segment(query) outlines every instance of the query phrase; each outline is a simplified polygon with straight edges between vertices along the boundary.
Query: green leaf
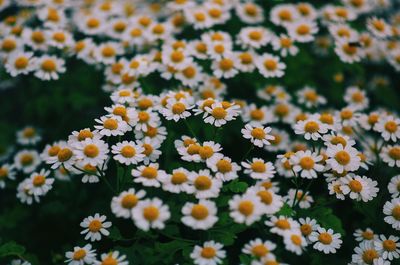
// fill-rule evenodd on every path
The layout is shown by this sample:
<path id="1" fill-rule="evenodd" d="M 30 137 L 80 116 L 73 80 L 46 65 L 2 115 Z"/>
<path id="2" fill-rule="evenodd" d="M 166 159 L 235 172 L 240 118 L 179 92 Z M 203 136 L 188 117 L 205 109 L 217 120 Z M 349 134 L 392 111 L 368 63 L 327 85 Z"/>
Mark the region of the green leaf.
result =
<path id="1" fill-rule="evenodd" d="M 17 242 L 11 241 L 0 246 L 0 257 L 11 256 L 22 256 L 25 252 L 25 247 L 16 243 Z"/>
<path id="2" fill-rule="evenodd" d="M 336 232 L 342 234 L 340 235 L 345 235 L 345 232 L 342 226 L 342 223 L 340 219 L 335 215 L 334 214 L 331 208 L 325 207 L 318 207 L 311 211 L 307 211 L 307 215 L 308 217 L 316 219 L 319 224 L 323 227 L 327 229 L 330 228 L 334 230 Z"/>
<path id="3" fill-rule="evenodd" d="M 281 208 L 275 215 L 278 216 L 283 216 L 290 217 L 294 215 L 295 213 L 295 212 L 286 202 Z"/>
<path id="4" fill-rule="evenodd" d="M 229 184 L 229 188 L 232 192 L 237 193 L 241 193 L 245 192 L 248 187 L 248 184 L 246 182 L 234 181 Z"/>

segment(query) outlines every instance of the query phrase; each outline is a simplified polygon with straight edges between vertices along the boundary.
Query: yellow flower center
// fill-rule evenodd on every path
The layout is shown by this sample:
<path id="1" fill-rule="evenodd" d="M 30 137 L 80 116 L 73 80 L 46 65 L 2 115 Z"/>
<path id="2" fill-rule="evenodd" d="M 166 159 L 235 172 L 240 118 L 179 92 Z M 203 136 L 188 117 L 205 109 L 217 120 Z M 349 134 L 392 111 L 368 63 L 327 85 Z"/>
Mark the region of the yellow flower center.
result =
<path id="1" fill-rule="evenodd" d="M 265 133 L 263 129 L 261 128 L 253 128 L 251 132 L 251 136 L 255 138 L 256 139 L 261 140 L 265 138 Z"/>
<path id="2" fill-rule="evenodd" d="M 394 218 L 395 219 L 398 221 L 400 221 L 400 205 L 398 205 L 394 207 L 392 211 L 392 215 Z"/>
<path id="3" fill-rule="evenodd" d="M 305 35 L 309 34 L 311 30 L 310 28 L 311 27 L 305 24 L 301 24 L 303 25 L 299 25 L 296 30 L 297 34 L 301 35 Z"/>
<path id="4" fill-rule="evenodd" d="M 182 172 L 176 172 L 172 174 L 171 180 L 172 184 L 177 185 L 179 185 L 186 182 L 187 180 L 188 179 L 186 174 Z"/>
<path id="5" fill-rule="evenodd" d="M 292 15 L 290 11 L 286 9 L 281 10 L 278 14 L 279 18 L 284 21 L 291 21 L 292 19 Z"/>
<path id="6" fill-rule="evenodd" d="M 323 244 L 325 245 L 329 245 L 333 240 L 332 236 L 329 233 L 325 232 L 323 233 L 322 233 L 318 236 L 318 240 Z"/>
<path id="7" fill-rule="evenodd" d="M 145 219 L 151 222 L 157 220 L 157 219 L 159 216 L 159 211 L 157 207 L 150 205 L 152 206 L 145 207 L 143 210 L 143 215 Z"/>
<path id="8" fill-rule="evenodd" d="M 135 156 L 136 155 L 136 151 L 134 147 L 129 145 L 122 147 L 121 151 L 121 155 L 127 158 L 131 158 Z"/>
<path id="9" fill-rule="evenodd" d="M 302 238 L 298 235 L 294 235 L 296 234 L 290 236 L 292 237 L 290 238 L 293 244 L 297 246 L 301 246 L 302 240 Z"/>
<path id="10" fill-rule="evenodd" d="M 210 189 L 212 185 L 212 183 L 211 179 L 207 176 L 199 175 L 195 180 L 194 185 L 196 188 L 196 189 L 201 191 Z"/>
<path id="11" fill-rule="evenodd" d="M 358 193 L 362 191 L 363 187 L 361 183 L 357 180 L 351 180 L 348 185 L 352 192 L 354 192 Z"/>
<path id="12" fill-rule="evenodd" d="M 170 56 L 171 60 L 176 63 L 182 62 L 183 61 L 185 57 L 183 53 L 184 52 L 178 51 L 173 51 Z"/>
<path id="13" fill-rule="evenodd" d="M 265 190 L 262 190 L 257 193 L 257 196 L 259 196 L 261 200 L 264 204 L 270 205 L 273 201 L 273 197 L 271 193 L 270 192 Z"/>
<path id="14" fill-rule="evenodd" d="M 56 62 L 52 59 L 46 59 L 42 61 L 41 66 L 42 70 L 48 72 L 52 72 L 56 70 L 57 68 Z"/>
<path id="15" fill-rule="evenodd" d="M 164 33 L 165 29 L 163 25 L 159 24 L 158 24 L 154 26 L 152 30 L 153 33 L 157 35 L 160 35 Z"/>
<path id="16" fill-rule="evenodd" d="M 148 179 L 155 179 L 157 177 L 158 173 L 156 168 L 152 167 L 148 166 L 150 167 L 145 167 L 142 172 L 142 176 Z"/>
<path id="17" fill-rule="evenodd" d="M 90 158 L 94 158 L 98 156 L 99 154 L 99 149 L 96 145 L 92 144 L 88 144 L 83 150 L 83 152 L 86 156 Z"/>
<path id="18" fill-rule="evenodd" d="M 313 121 L 309 121 L 305 123 L 304 128 L 305 132 L 312 133 L 317 133 L 320 128 L 319 124 L 317 122 Z"/>
<path id="19" fill-rule="evenodd" d="M 253 4 L 251 3 L 247 3 L 244 7 L 245 13 L 248 15 L 253 17 L 257 15 L 258 13 L 257 7 Z"/>
<path id="20" fill-rule="evenodd" d="M 333 116 L 331 114 L 327 113 L 323 113 L 322 115 L 321 113 L 320 120 L 321 122 L 325 124 L 330 124 L 331 126 L 334 122 Z"/>
<path id="21" fill-rule="evenodd" d="M 278 104 L 275 108 L 275 114 L 280 117 L 282 117 L 286 116 L 289 112 L 289 107 L 285 104 Z"/>
<path id="22" fill-rule="evenodd" d="M 285 219 L 279 219 L 281 220 L 277 220 L 275 224 L 275 226 L 282 230 L 287 230 L 291 228 L 291 226 L 289 222 L 290 221 L 288 221 Z"/>
<path id="23" fill-rule="evenodd" d="M 229 161 L 221 159 L 221 160 L 218 161 L 216 165 L 219 172 L 224 173 L 226 173 L 232 171 L 232 165 Z"/>
<path id="24" fill-rule="evenodd" d="M 101 52 L 104 57 L 111 57 L 115 56 L 116 52 L 114 48 L 115 47 L 109 46 L 107 45 L 102 48 Z"/>
<path id="25" fill-rule="evenodd" d="M 89 139 L 93 138 L 94 135 L 93 134 L 90 130 L 84 129 L 86 130 L 81 130 L 78 135 L 78 137 L 77 135 L 78 141 L 82 141 L 88 138 L 91 138 Z"/>
<path id="26" fill-rule="evenodd" d="M 132 194 L 127 194 L 122 198 L 121 203 L 122 207 L 126 209 L 131 209 L 137 205 L 139 199 L 138 199 L 136 195 Z"/>
<path id="27" fill-rule="evenodd" d="M 197 204 L 192 207 L 191 214 L 192 217 L 198 220 L 203 220 L 208 217 L 209 213 L 208 208 L 205 206 L 201 204 Z"/>
<path id="28" fill-rule="evenodd" d="M 118 127 L 118 121 L 114 119 L 110 118 L 105 120 L 104 119 L 103 126 L 104 128 L 110 130 L 116 130 Z"/>
<path id="29" fill-rule="evenodd" d="M 260 245 L 256 245 L 252 247 L 252 251 L 251 249 L 253 255 L 259 258 L 266 256 L 269 252 L 269 249 L 263 244 L 258 244 Z"/>
<path id="30" fill-rule="evenodd" d="M 267 70 L 272 71 L 276 70 L 278 65 L 278 63 L 273 59 L 266 59 L 264 62 L 264 66 Z"/>
<path id="31" fill-rule="evenodd" d="M 216 119 L 224 119 L 226 117 L 227 113 L 227 112 L 224 108 L 220 107 L 217 107 L 212 110 L 212 116 Z"/>
<path id="32" fill-rule="evenodd" d="M 3 179 L 5 179 L 8 175 L 8 170 L 6 168 L 2 167 L 0 167 L 0 180 Z"/>
<path id="33" fill-rule="evenodd" d="M 23 154 L 20 159 L 20 161 L 23 166 L 27 166 L 32 164 L 34 159 L 32 155 L 30 154 Z"/>
<path id="34" fill-rule="evenodd" d="M 140 111 L 138 115 L 139 119 L 139 122 L 144 123 L 148 122 L 150 120 L 150 116 L 147 112 L 143 111 L 141 113 Z"/>
<path id="35" fill-rule="evenodd" d="M 342 150 L 342 151 L 337 152 L 335 156 L 335 160 L 341 165 L 346 165 L 350 162 L 351 158 L 349 154 L 348 153 L 348 152 Z"/>
<path id="36" fill-rule="evenodd" d="M 393 242 L 395 241 L 388 239 L 390 240 L 386 240 L 382 242 L 383 248 L 387 251 L 392 252 L 396 250 L 396 242 Z"/>
<path id="37" fill-rule="evenodd" d="M 304 225 L 301 225 L 300 229 L 302 234 L 305 236 L 307 236 L 311 234 L 312 230 L 312 229 L 311 225 L 307 224 L 302 224 Z"/>
<path id="38" fill-rule="evenodd" d="M 193 78 L 196 74 L 197 73 L 196 68 L 192 66 L 189 66 L 187 67 L 182 71 L 183 75 L 187 78 Z"/>
<path id="39" fill-rule="evenodd" d="M 81 249 L 78 250 L 74 252 L 73 256 L 73 260 L 77 260 L 75 261 L 81 260 L 86 256 L 86 252 L 85 250 L 81 248 Z"/>
<path id="40" fill-rule="evenodd" d="M 211 259 L 215 257 L 216 255 L 216 250 L 212 247 L 204 247 L 201 252 L 201 256 L 206 259 Z"/>
<path id="41" fill-rule="evenodd" d="M 397 126 L 396 122 L 392 121 L 387 121 L 389 122 L 386 122 L 385 126 L 385 130 L 391 133 L 395 133 L 397 131 L 398 125 Z"/>
<path id="42" fill-rule="evenodd" d="M 62 43 L 65 42 L 66 38 L 65 34 L 62 32 L 57 32 L 53 34 L 53 39 L 58 42 Z"/>
<path id="43" fill-rule="evenodd" d="M 264 163 L 261 161 L 256 161 L 251 164 L 251 168 L 254 172 L 258 173 L 262 173 L 266 171 L 266 167 L 265 163 Z"/>
<path id="44" fill-rule="evenodd" d="M 38 44 L 42 44 L 45 40 L 45 37 L 43 32 L 37 31 L 33 31 L 31 37 L 32 41 Z"/>
<path id="45" fill-rule="evenodd" d="M 102 222 L 96 219 L 92 220 L 89 224 L 88 228 L 90 232 L 96 233 L 96 232 L 100 231 L 100 230 L 102 227 Z"/>
<path id="46" fill-rule="evenodd" d="M 93 17 L 91 18 L 89 18 L 86 22 L 87 27 L 91 28 L 91 29 L 99 27 L 100 23 L 100 20 L 97 19 Z"/>
<path id="47" fill-rule="evenodd" d="M 191 155 L 198 154 L 200 150 L 201 146 L 200 146 L 197 144 L 191 144 L 187 149 L 188 154 Z"/>
<path id="48" fill-rule="evenodd" d="M 27 57 L 23 56 L 19 57 L 14 61 L 14 66 L 18 69 L 24 69 L 28 66 L 29 60 Z"/>
<path id="49" fill-rule="evenodd" d="M 250 53 L 246 52 L 244 52 L 239 55 L 239 59 L 240 58 L 242 64 L 248 65 L 252 63 L 253 61 L 253 57 Z"/>
<path id="50" fill-rule="evenodd" d="M 172 110 L 173 114 L 178 114 L 178 115 L 183 113 L 186 109 L 186 108 L 185 104 L 181 103 L 182 102 L 178 102 L 174 104 L 173 103 Z"/>
<path id="51" fill-rule="evenodd" d="M 46 180 L 45 176 L 41 175 L 38 175 L 34 177 L 33 181 L 33 185 L 37 187 L 44 185 Z"/>
<path id="52" fill-rule="evenodd" d="M 362 257 L 363 261 L 368 264 L 373 264 L 373 261 L 379 257 L 379 256 L 378 252 L 374 249 L 368 249 L 363 252 Z"/>
<path id="53" fill-rule="evenodd" d="M 391 158 L 395 160 L 400 160 L 400 147 L 394 147 L 390 149 L 388 153 Z"/>
<path id="54" fill-rule="evenodd" d="M 369 231 L 365 231 L 362 233 L 362 237 L 367 240 L 372 240 L 374 236 L 373 232 Z"/>
<path id="55" fill-rule="evenodd" d="M 57 156 L 59 161 L 62 162 L 68 161 L 72 156 L 73 154 L 72 150 L 68 148 L 64 148 L 58 151 L 60 152 L 57 152 Z"/>
<path id="56" fill-rule="evenodd" d="M 314 168 L 315 163 L 312 157 L 308 156 L 301 158 L 299 163 L 302 168 L 306 170 L 310 170 Z"/>
<path id="57" fill-rule="evenodd" d="M 263 35 L 261 31 L 258 31 L 254 30 L 256 31 L 251 31 L 249 34 L 249 38 L 256 41 L 262 40 L 260 39 L 264 36 Z"/>
<path id="58" fill-rule="evenodd" d="M 104 259 L 101 264 L 102 265 L 118 265 L 118 261 L 110 255 Z"/>
<path id="59" fill-rule="evenodd" d="M 220 60 L 219 65 L 220 69 L 222 69 L 224 71 L 228 71 L 232 69 L 234 65 L 234 64 L 233 60 L 232 60 L 228 58 L 224 58 Z"/>
<path id="60" fill-rule="evenodd" d="M 248 200 L 244 200 L 239 203 L 239 207 L 238 208 L 239 212 L 245 216 L 250 216 L 254 211 L 254 203 L 252 201 Z"/>

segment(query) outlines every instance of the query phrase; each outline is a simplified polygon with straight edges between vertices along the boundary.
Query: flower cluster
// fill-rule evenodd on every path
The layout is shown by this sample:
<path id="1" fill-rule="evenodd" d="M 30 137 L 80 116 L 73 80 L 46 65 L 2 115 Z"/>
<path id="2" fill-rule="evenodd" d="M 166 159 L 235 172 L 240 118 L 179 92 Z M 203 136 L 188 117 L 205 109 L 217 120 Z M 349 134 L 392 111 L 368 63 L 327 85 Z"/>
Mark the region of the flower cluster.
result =
<path id="1" fill-rule="evenodd" d="M 90 242 L 64 253 L 68 265 L 96 264 L 107 265 L 127 265 L 130 261 L 122 250 L 116 249 L 100 254 L 91 246 L 107 239 L 118 222 L 127 221 L 137 231 L 151 236 L 155 234 L 190 245 L 190 252 L 181 254 L 197 265 L 220 265 L 231 255 L 240 256 L 241 264 L 279 264 L 287 251 L 299 256 L 313 249 L 324 254 L 336 253 L 344 243 L 344 233 L 342 227 L 333 227 L 311 211 L 320 205 L 349 200 L 357 207 L 381 197 L 383 220 L 393 234 L 400 232 L 400 176 L 391 172 L 400 168 L 400 119 L 397 113 L 375 106 L 362 84 L 348 83 L 338 105 L 332 102 L 323 89 L 307 84 L 294 92 L 280 78 L 288 75 L 288 59 L 302 52 L 304 45 L 311 46 L 318 57 L 333 51 L 342 63 L 350 64 L 364 62 L 387 63 L 400 72 L 400 42 L 394 38 L 399 36 L 400 25 L 399 14 L 395 14 L 388 21 L 375 15 L 374 11 L 390 9 L 390 1 L 359 1 L 343 0 L 341 5 L 326 4 L 318 8 L 308 3 L 276 4 L 267 10 L 261 1 L 203 1 L 179 0 L 151 4 L 140 1 L 135 5 L 129 1 L 98 1 L 8 0 L 0 2 L 0 9 L 17 8 L 20 12 L 1 21 L 0 54 L 6 71 L 13 77 L 30 74 L 42 80 L 58 79 L 67 69 L 67 61 L 78 59 L 104 73 L 105 81 L 102 89 L 109 94 L 109 104 L 90 126 L 73 132 L 65 139 L 48 144 L 39 151 L 37 147 L 42 139 L 40 131 L 30 125 L 17 133 L 18 149 L 5 158 L 0 166 L 0 188 L 6 188 L 17 180 L 16 195 L 20 202 L 28 205 L 39 203 L 53 188 L 54 182 L 80 182 L 84 185 L 104 184 L 110 191 L 102 197 L 110 207 L 112 217 L 96 211 L 81 219 L 82 239 Z M 358 244 L 348 264 L 387 264 L 400 257 L 399 237 L 357 228 L 353 235 Z M 231 97 L 230 83 L 247 75 L 261 81 L 252 97 Z M 257 234 L 242 244 L 240 253 L 228 251 L 233 242 L 220 240 L 216 235 L 225 231 L 232 234 L 256 230 Z M 169 234 L 170 225 L 206 236 L 194 239 L 190 233 Z M 239 148 L 232 153 L 232 145 L 237 143 Z M 380 168 L 384 168 L 390 175 L 382 175 Z M 193 37 L 182 38 L 196 31 Z M 277 250 L 282 245 L 285 252 Z"/>

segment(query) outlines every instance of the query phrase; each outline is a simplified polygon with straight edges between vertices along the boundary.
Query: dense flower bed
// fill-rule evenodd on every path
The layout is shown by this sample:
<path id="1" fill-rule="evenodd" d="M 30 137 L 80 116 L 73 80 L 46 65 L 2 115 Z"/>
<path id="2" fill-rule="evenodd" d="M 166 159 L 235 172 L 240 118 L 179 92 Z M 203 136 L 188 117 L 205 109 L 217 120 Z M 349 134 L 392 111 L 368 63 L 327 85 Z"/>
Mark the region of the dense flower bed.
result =
<path id="1" fill-rule="evenodd" d="M 218 0 L 201 1 L 185 0 L 164 1 L 54 0 L 2 0 L 0 4 L 0 56 L 3 62 L 1 87 L 9 102 L 3 103 L 5 133 L 13 122 L 8 113 L 17 111 L 21 115 L 14 118 L 26 126 L 16 132 L 16 141 L 0 156 L 0 198 L 4 204 L 0 209 L 0 261 L 5 264 L 67 264 L 71 265 L 186 264 L 210 265 L 223 264 L 267 265 L 282 264 L 347 264 L 378 265 L 399 264 L 400 250 L 400 119 L 397 112 L 399 99 L 400 44 L 399 40 L 400 20 L 399 4 L 388 0 L 355 0 L 302 2 Z"/>

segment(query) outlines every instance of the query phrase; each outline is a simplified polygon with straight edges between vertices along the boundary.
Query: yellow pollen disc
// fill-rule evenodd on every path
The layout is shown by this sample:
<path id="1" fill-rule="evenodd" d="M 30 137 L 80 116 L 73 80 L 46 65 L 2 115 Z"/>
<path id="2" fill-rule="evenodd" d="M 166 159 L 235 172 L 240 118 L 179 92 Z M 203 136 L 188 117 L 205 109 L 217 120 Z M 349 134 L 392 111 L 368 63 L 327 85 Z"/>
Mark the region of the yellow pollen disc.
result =
<path id="1" fill-rule="evenodd" d="M 114 119 L 110 118 L 105 120 L 104 119 L 103 126 L 104 128 L 110 130 L 116 130 L 118 127 L 118 121 Z"/>
<path id="2" fill-rule="evenodd" d="M 215 257 L 216 255 L 216 250 L 212 247 L 204 247 L 201 252 L 201 256 L 206 259 L 211 259 Z"/>
<path id="3" fill-rule="evenodd" d="M 197 144 L 191 144 L 187 149 L 188 154 L 191 155 L 198 154 L 200 150 L 201 146 L 200 146 Z"/>
<path id="4" fill-rule="evenodd" d="M 261 200 L 264 204 L 269 205 L 273 202 L 273 198 L 272 194 L 268 191 L 264 190 L 262 190 L 257 193 L 257 196 L 259 196 Z"/>
<path id="5" fill-rule="evenodd" d="M 276 70 L 278 65 L 278 63 L 273 59 L 266 59 L 264 62 L 264 66 L 267 70 L 272 71 Z"/>
<path id="6" fill-rule="evenodd" d="M 305 35 L 309 34 L 311 30 L 310 27 L 310 26 L 303 24 L 299 26 L 298 26 L 296 30 L 297 34 L 301 35 Z"/>
<path id="7" fill-rule="evenodd" d="M 253 17 L 257 15 L 258 13 L 257 7 L 253 4 L 251 3 L 249 3 L 245 5 L 244 8 L 246 14 Z"/>
<path id="8" fill-rule="evenodd" d="M 315 102 L 318 98 L 318 94 L 314 91 L 312 90 L 308 90 L 310 91 L 306 91 L 304 95 L 307 100 L 313 102 Z"/>
<path id="9" fill-rule="evenodd" d="M 145 167 L 142 172 L 142 176 L 148 179 L 153 179 L 157 178 L 158 173 L 156 168 L 152 167 L 148 166 L 150 167 Z"/>
<path id="10" fill-rule="evenodd" d="M 145 110 L 153 106 L 153 101 L 151 99 L 147 98 L 143 98 L 139 100 L 137 104 L 138 104 L 138 106 L 141 110 Z"/>
<path id="11" fill-rule="evenodd" d="M 96 145 L 92 144 L 88 144 L 83 150 L 83 152 L 86 156 L 90 158 L 94 158 L 98 156 L 99 154 L 99 149 Z"/>
<path id="12" fill-rule="evenodd" d="M 157 207 L 150 205 L 152 206 L 148 206 L 143 209 L 143 217 L 147 220 L 151 222 L 152 222 L 158 219 L 160 213 Z"/>
<path id="13" fill-rule="evenodd" d="M 289 111 L 289 107 L 285 104 L 278 104 L 275 108 L 275 114 L 280 117 L 284 117 L 288 115 Z"/>
<path id="14" fill-rule="evenodd" d="M 90 222 L 88 227 L 89 231 L 94 233 L 99 231 L 102 227 L 102 222 L 96 219 L 95 219 Z"/>
<path id="15" fill-rule="evenodd" d="M 228 71 L 232 69 L 234 65 L 234 63 L 231 59 L 225 58 L 223 60 L 222 58 L 220 62 L 219 63 L 219 67 L 224 71 Z"/>
<path id="16" fill-rule="evenodd" d="M 64 162 L 69 160 L 73 155 L 73 153 L 71 149 L 67 148 L 62 148 L 64 149 L 59 150 L 59 152 L 57 152 L 57 157 L 60 162 Z"/>
<path id="17" fill-rule="evenodd" d="M 251 31 L 249 34 L 249 38 L 256 41 L 262 40 L 261 39 L 263 35 L 262 32 L 258 31 Z"/>
<path id="18" fill-rule="evenodd" d="M 368 249 L 364 251 L 362 255 L 362 259 L 365 263 L 369 264 L 373 264 L 373 261 L 379 257 L 379 256 L 378 252 L 374 249 Z"/>
<path id="19" fill-rule="evenodd" d="M 223 160 L 219 160 L 216 165 L 219 172 L 223 173 L 227 173 L 232 171 L 232 165 L 229 161 L 225 160 L 221 159 Z"/>
<path id="20" fill-rule="evenodd" d="M 197 204 L 192 207 L 191 214 L 192 217 L 198 220 L 203 220 L 208 217 L 209 213 L 208 208 L 205 206 L 201 204 Z"/>
<path id="21" fill-rule="evenodd" d="M 255 109 L 250 112 L 250 117 L 254 120 L 259 121 L 263 119 L 265 115 L 264 116 L 264 112 L 260 109 Z"/>
<path id="22" fill-rule="evenodd" d="M 290 11 L 286 9 L 284 9 L 280 11 L 278 15 L 281 20 L 286 21 L 291 21 L 292 19 L 292 15 Z"/>
<path id="23" fill-rule="evenodd" d="M 186 109 L 186 108 L 185 104 L 181 103 L 182 102 L 178 102 L 174 104 L 173 103 L 172 110 L 173 114 L 178 114 L 178 115 L 183 113 Z"/>
<path id="24" fill-rule="evenodd" d="M 196 44 L 195 48 L 197 52 L 202 53 L 206 53 L 207 51 L 207 45 L 204 43 L 200 42 Z"/>
<path id="25" fill-rule="evenodd" d="M 252 63 L 253 61 L 253 57 L 250 53 L 246 52 L 244 52 L 239 55 L 239 59 L 240 58 L 242 64 L 248 65 Z"/>
<path id="26" fill-rule="evenodd" d="M 84 249 L 80 249 L 76 251 L 75 251 L 73 255 L 73 260 L 77 260 L 75 261 L 82 260 L 86 255 L 86 251 Z"/>
<path id="27" fill-rule="evenodd" d="M 53 34 L 53 39 L 58 42 L 62 43 L 65 42 L 66 38 L 65 34 L 61 32 L 57 32 Z"/>
<path id="28" fill-rule="evenodd" d="M 121 117 L 125 117 L 127 115 L 127 111 L 125 107 L 121 106 L 117 106 L 119 107 L 115 107 L 113 110 L 113 114 L 116 115 L 120 116 Z"/>
<path id="29" fill-rule="evenodd" d="M 309 121 L 305 123 L 304 128 L 305 132 L 312 133 L 317 133 L 320 128 L 319 124 L 317 122 L 313 121 Z"/>
<path id="30" fill-rule="evenodd" d="M 379 116 L 380 115 L 376 114 L 373 113 L 369 115 L 368 118 L 368 122 L 370 125 L 374 125 L 377 121 L 378 123 Z"/>
<path id="31" fill-rule="evenodd" d="M 176 63 L 182 62 L 183 61 L 185 57 L 183 53 L 184 52 L 178 51 L 173 51 L 170 56 L 171 60 Z"/>
<path id="32" fill-rule="evenodd" d="M 102 55 L 105 57 L 111 57 L 115 56 L 116 52 L 114 48 L 111 46 L 104 46 L 101 51 Z"/>
<path id="33" fill-rule="evenodd" d="M 396 246 L 396 242 L 393 242 L 395 241 L 388 239 L 390 240 L 386 240 L 382 242 L 382 243 L 384 250 L 391 252 L 395 251 L 397 247 Z"/>
<path id="34" fill-rule="evenodd" d="M 45 41 L 45 37 L 43 32 L 37 31 L 33 32 L 32 33 L 31 38 L 33 42 L 38 43 L 36 44 L 40 44 L 44 42 Z"/>
<path id="35" fill-rule="evenodd" d="M 298 235 L 291 235 L 291 238 L 290 238 L 293 244 L 297 246 L 301 246 L 302 240 L 300 236 Z"/>
<path id="36" fill-rule="evenodd" d="M 28 66 L 29 60 L 27 57 L 23 56 L 19 57 L 14 61 L 14 64 L 15 68 L 20 69 L 24 69 Z"/>
<path id="37" fill-rule="evenodd" d="M 334 122 L 333 116 L 331 114 L 327 113 L 323 113 L 322 115 L 321 113 L 320 120 L 321 122 L 325 124 L 330 124 L 331 126 Z"/>
<path id="38" fill-rule="evenodd" d="M 348 185 L 352 192 L 354 192 L 358 193 L 362 191 L 363 187 L 361 183 L 359 181 L 355 180 L 351 180 Z"/>
<path id="39" fill-rule="evenodd" d="M 396 122 L 392 121 L 387 121 L 389 122 L 386 122 L 385 126 L 385 130 L 389 132 L 390 133 L 395 133 L 397 131 L 398 125 L 397 126 Z"/>
<path id="40" fill-rule="evenodd" d="M 302 168 L 302 169 L 309 170 L 313 169 L 315 164 L 315 163 L 312 157 L 307 156 L 302 158 L 301 158 L 299 163 Z"/>
<path id="41" fill-rule="evenodd" d="M 160 24 L 158 24 L 154 26 L 152 30 L 153 33 L 157 35 L 163 34 L 165 30 L 164 26 Z"/>
<path id="42" fill-rule="evenodd" d="M 245 216 L 250 216 L 254 211 L 254 203 L 252 201 L 248 200 L 244 200 L 240 202 L 238 208 L 239 212 Z"/>
<path id="43" fill-rule="evenodd" d="M 282 230 L 287 230 L 291 228 L 291 226 L 289 222 L 290 221 L 288 221 L 285 219 L 279 219 L 281 220 L 277 220 L 275 224 L 275 226 Z"/>
<path id="44" fill-rule="evenodd" d="M 376 30 L 380 31 L 384 31 L 385 29 L 385 23 L 383 21 L 379 20 L 374 20 L 373 22 L 372 20 L 372 25 L 374 26 Z"/>
<path id="45" fill-rule="evenodd" d="M 131 209 L 137 205 L 139 199 L 133 194 L 127 194 L 122 198 L 121 203 L 122 207 L 126 209 Z"/>
<path id="46" fill-rule="evenodd" d="M 86 130 L 81 130 L 78 135 L 77 137 L 79 141 L 82 141 L 88 138 L 91 138 L 89 139 L 93 138 L 94 135 L 93 134 L 90 130 L 84 129 Z"/>
<path id="47" fill-rule="evenodd" d="M 263 129 L 261 128 L 253 128 L 251 132 L 251 136 L 255 138 L 256 139 L 261 140 L 265 138 L 265 133 Z"/>
<path id="48" fill-rule="evenodd" d="M 56 70 L 57 68 L 56 62 L 52 59 L 46 59 L 42 61 L 41 65 L 41 69 L 44 71 L 48 72 L 52 72 Z"/>
<path id="49" fill-rule="evenodd" d="M 121 151 L 121 155 L 127 158 L 130 158 L 135 156 L 136 155 L 136 151 L 134 147 L 129 145 L 122 147 Z"/>
<path id="50" fill-rule="evenodd" d="M 362 237 L 367 240 L 372 240 L 374 236 L 373 232 L 369 231 L 365 231 L 362 233 Z"/>
<path id="51" fill-rule="evenodd" d="M 328 233 L 324 232 L 325 233 L 321 233 L 318 237 L 318 239 L 322 244 L 329 245 L 333 240 L 332 236 Z"/>
<path id="52" fill-rule="evenodd" d="M 135 28 L 130 31 L 130 35 L 133 37 L 138 37 L 142 36 L 142 30 L 138 28 Z"/>
<path id="53" fill-rule="evenodd" d="M 8 170 L 6 168 L 2 167 L 0 167 L 0 180 L 3 179 L 5 179 L 8 175 Z"/>
<path id="54" fill-rule="evenodd" d="M 357 53 L 357 48 L 356 46 L 352 46 L 347 43 L 346 43 L 344 44 L 343 44 L 342 48 L 345 53 L 349 55 L 353 55 Z"/>
<path id="55" fill-rule="evenodd" d="M 265 163 L 264 163 L 261 161 L 256 161 L 251 164 L 251 168 L 254 172 L 258 173 L 262 173 L 266 171 L 266 167 Z"/>
<path id="56" fill-rule="evenodd" d="M 33 185 L 37 187 L 42 186 L 44 184 L 45 184 L 46 179 L 45 176 L 41 175 L 38 175 L 34 177 L 33 181 Z"/>
<path id="57" fill-rule="evenodd" d="M 204 159 L 204 160 L 209 158 L 214 154 L 214 150 L 209 146 L 203 146 L 199 148 L 199 154 L 202 159 Z"/>
<path id="58" fill-rule="evenodd" d="M 264 244 L 261 244 L 253 246 L 251 251 L 253 255 L 259 258 L 266 256 L 269 252 L 269 250 Z"/>
<path id="59" fill-rule="evenodd" d="M 210 8 L 212 9 L 208 10 L 208 14 L 213 18 L 217 19 L 218 18 L 222 15 L 222 11 L 220 9 L 214 8 Z"/>
<path id="60" fill-rule="evenodd" d="M 94 18 L 89 18 L 86 22 L 87 27 L 91 28 L 91 29 L 99 27 L 100 23 L 100 21 L 98 19 Z"/>
<path id="61" fill-rule="evenodd" d="M 305 236 L 307 236 L 311 234 L 312 230 L 312 229 L 311 225 L 307 224 L 302 224 L 304 225 L 301 225 L 300 229 L 302 234 Z"/>
<path id="62" fill-rule="evenodd" d="M 106 257 L 102 262 L 101 265 L 118 265 L 119 262 L 111 256 Z"/>
<path id="63" fill-rule="evenodd" d="M 398 221 L 400 221 L 400 205 L 398 205 L 394 207 L 392 211 L 392 215 L 394 218 L 395 219 Z"/>
<path id="64" fill-rule="evenodd" d="M 332 138 L 330 142 L 334 145 L 342 144 L 343 147 L 345 147 L 347 143 L 347 141 L 345 140 L 346 139 L 340 136 L 336 136 L 332 137 Z"/>
<path id="65" fill-rule="evenodd" d="M 119 21 L 115 23 L 113 27 L 115 29 L 113 30 L 120 33 L 122 32 L 126 29 L 126 25 L 123 21 Z"/>
<path id="66" fill-rule="evenodd" d="M 400 160 L 400 147 L 394 146 L 396 147 L 391 148 L 388 153 L 391 158 L 395 160 Z"/>
<path id="67" fill-rule="evenodd" d="M 23 154 L 20 159 L 20 161 L 23 166 L 27 166 L 32 164 L 33 163 L 33 159 L 34 159 L 32 155 L 28 154 Z"/>
<path id="68" fill-rule="evenodd" d="M 203 176 L 201 175 L 196 178 L 194 182 L 194 185 L 196 189 L 202 191 L 210 189 L 212 185 L 212 183 L 211 179 L 207 176 Z"/>
<path id="69" fill-rule="evenodd" d="M 341 151 L 337 152 L 335 156 L 335 160 L 341 165 L 346 165 L 350 162 L 351 158 L 351 156 L 347 153 L 349 152 L 344 151 Z"/>
<path id="70" fill-rule="evenodd" d="M 147 112 L 141 111 L 143 112 L 139 112 L 138 116 L 139 118 L 139 122 L 144 123 L 148 122 L 150 120 L 150 116 Z"/>
<path id="71" fill-rule="evenodd" d="M 186 174 L 182 172 L 176 172 L 172 174 L 171 179 L 171 183 L 175 185 L 179 185 L 185 183 L 187 180 L 188 179 Z"/>

